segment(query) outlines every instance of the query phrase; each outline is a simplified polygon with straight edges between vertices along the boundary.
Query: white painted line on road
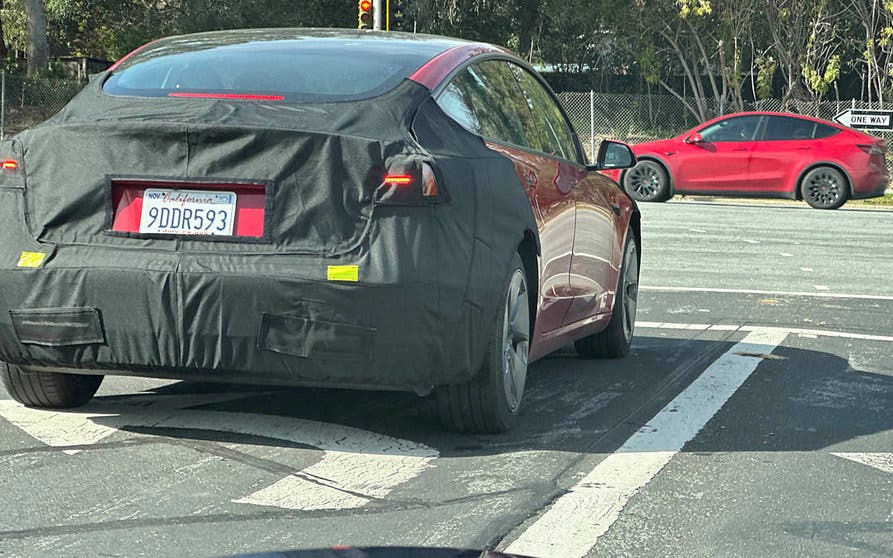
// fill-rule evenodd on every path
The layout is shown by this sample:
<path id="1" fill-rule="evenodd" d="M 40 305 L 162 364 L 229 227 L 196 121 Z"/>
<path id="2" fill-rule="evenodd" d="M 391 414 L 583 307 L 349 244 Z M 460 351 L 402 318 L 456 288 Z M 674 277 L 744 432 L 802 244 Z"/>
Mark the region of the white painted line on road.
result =
<path id="1" fill-rule="evenodd" d="M 640 285 L 639 290 L 645 291 L 668 292 L 716 293 L 743 294 L 807 297 L 874 300 L 893 301 L 893 296 L 881 295 L 847 294 L 841 293 L 794 292 L 761 290 L 743 289 L 696 287 L 651 286 L 645 285 Z"/>
<path id="2" fill-rule="evenodd" d="M 801 271 L 806 272 L 814 272 L 814 269 L 809 267 L 800 267 Z"/>
<path id="3" fill-rule="evenodd" d="M 275 439 L 295 444 L 311 446 L 323 450 L 322 458 L 314 464 L 249 495 L 233 500 L 237 503 L 305 510 L 348 509 L 358 508 L 386 495 L 396 487 L 421 474 L 439 454 L 434 449 L 422 444 L 345 426 L 280 416 L 174 408 L 131 406 L 125 402 L 93 405 L 104 412 L 59 412 L 27 408 L 10 400 L 0 400 L 0 416 L 35 438 L 51 446 L 91 445 L 128 427 L 188 429 L 224 432 Z"/>
<path id="4" fill-rule="evenodd" d="M 749 239 L 743 239 L 744 242 L 751 244 L 760 244 L 760 241 L 753 240 Z"/>
<path id="5" fill-rule="evenodd" d="M 871 467 L 887 473 L 893 474 L 893 453 L 832 453 L 832 455 Z"/>
<path id="6" fill-rule="evenodd" d="M 782 252 L 781 251 L 780 256 L 785 257 L 794 257 L 794 254 Z"/>
<path id="7" fill-rule="evenodd" d="M 829 287 L 825 285 L 814 285 L 814 287 L 816 290 L 823 291 L 828 291 L 829 289 Z"/>
<path id="8" fill-rule="evenodd" d="M 713 363 L 681 393 L 616 451 L 601 462 L 567 493 L 556 500 L 549 509 L 506 548 L 506 552 L 545 558 L 576 558 L 585 556 L 617 519 L 631 497 L 650 482 L 683 446 L 695 436 L 745 381 L 764 359 L 758 357 L 741 355 L 770 354 L 784 339 L 787 334 L 777 331 L 755 330 Z"/>
<path id="9" fill-rule="evenodd" d="M 699 233 L 705 233 L 708 231 L 701 229 L 693 228 L 689 228 L 689 231 Z"/>
<path id="10" fill-rule="evenodd" d="M 692 324 L 669 322 L 636 322 L 636 328 L 678 330 L 711 331 L 739 331 L 744 332 L 769 331 L 806 336 L 828 337 L 887 342 L 893 342 L 893 336 L 866 334 L 839 331 L 783 327 L 716 324 L 712 325 L 704 324 Z"/>

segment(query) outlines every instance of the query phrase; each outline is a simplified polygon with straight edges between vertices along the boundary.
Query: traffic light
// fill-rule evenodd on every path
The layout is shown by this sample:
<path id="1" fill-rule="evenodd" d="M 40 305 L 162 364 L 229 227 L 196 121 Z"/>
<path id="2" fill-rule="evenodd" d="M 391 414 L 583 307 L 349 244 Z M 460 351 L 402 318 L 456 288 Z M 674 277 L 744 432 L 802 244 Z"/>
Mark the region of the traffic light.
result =
<path id="1" fill-rule="evenodd" d="M 373 25 L 373 5 L 372 0 L 358 0 L 358 29 L 372 29 Z"/>
<path id="2" fill-rule="evenodd" d="M 389 30 L 398 31 L 402 31 L 403 29 L 405 9 L 405 0 L 389 0 L 390 15 Z"/>

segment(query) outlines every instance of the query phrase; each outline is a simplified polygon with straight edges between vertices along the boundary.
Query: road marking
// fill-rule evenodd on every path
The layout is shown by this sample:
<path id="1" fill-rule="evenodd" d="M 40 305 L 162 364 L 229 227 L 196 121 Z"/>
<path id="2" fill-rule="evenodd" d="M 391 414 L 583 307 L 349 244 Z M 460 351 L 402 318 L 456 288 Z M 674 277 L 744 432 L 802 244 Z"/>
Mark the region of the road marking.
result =
<path id="1" fill-rule="evenodd" d="M 434 449 L 422 444 L 345 426 L 280 416 L 163 407 L 156 405 L 137 407 L 118 402 L 97 402 L 92 405 L 97 411 L 65 412 L 31 409 L 9 400 L 0 400 L 0 416 L 33 437 L 53 447 L 61 447 L 94 444 L 128 427 L 190 429 L 232 433 L 276 439 L 294 444 L 307 445 L 323 450 L 323 457 L 314 464 L 244 497 L 232 500 L 237 503 L 305 510 L 351 509 L 360 507 L 385 496 L 395 488 L 422 473 L 439 454 Z"/>
<path id="2" fill-rule="evenodd" d="M 689 228 L 689 231 L 699 233 L 705 233 L 708 231 L 701 229 L 693 228 Z"/>
<path id="3" fill-rule="evenodd" d="M 794 257 L 794 254 L 790 253 L 781 252 L 780 255 L 780 256 L 785 257 Z"/>
<path id="4" fill-rule="evenodd" d="M 868 295 L 858 294 L 802 292 L 793 292 L 745 289 L 717 288 L 691 287 L 653 286 L 641 285 L 638 290 L 664 292 L 691 292 L 743 294 L 812 297 L 854 299 L 893 301 L 893 296 L 881 295 Z"/>
<path id="5" fill-rule="evenodd" d="M 743 239 L 744 242 L 751 244 L 760 244 L 760 242 L 755 240 L 747 239 Z"/>
<path id="6" fill-rule="evenodd" d="M 814 272 L 814 269 L 809 267 L 800 267 L 801 271 L 806 272 Z"/>
<path id="7" fill-rule="evenodd" d="M 506 548 L 506 552 L 548 558 L 572 558 L 585 556 L 616 520 L 631 497 L 650 482 L 683 446 L 694 437 L 762 362 L 763 358 L 739 355 L 734 353 L 769 354 L 786 338 L 786 333 L 774 330 L 755 330 L 715 361 L 694 381 L 616 451 L 601 462 L 567 493 L 556 500 L 551 507 Z"/>
<path id="8" fill-rule="evenodd" d="M 893 453 L 832 453 L 832 455 L 871 467 L 887 473 L 893 474 Z"/>
<path id="9" fill-rule="evenodd" d="M 766 331 L 774 331 L 782 333 L 809 336 L 841 338 L 887 342 L 893 342 L 893 336 L 876 335 L 827 330 L 765 326 L 732 325 L 726 324 L 692 324 L 668 322 L 636 322 L 636 328 L 705 331 L 739 331 L 743 332 Z"/>
<path id="10" fill-rule="evenodd" d="M 814 285 L 814 287 L 816 290 L 823 291 L 828 291 L 829 289 L 829 287 L 825 285 Z"/>

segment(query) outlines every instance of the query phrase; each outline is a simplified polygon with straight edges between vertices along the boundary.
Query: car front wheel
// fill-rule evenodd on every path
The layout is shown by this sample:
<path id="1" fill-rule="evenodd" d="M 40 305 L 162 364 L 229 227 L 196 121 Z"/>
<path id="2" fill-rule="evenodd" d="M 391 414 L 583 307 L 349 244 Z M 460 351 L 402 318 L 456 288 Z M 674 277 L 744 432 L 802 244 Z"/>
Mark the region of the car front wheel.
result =
<path id="1" fill-rule="evenodd" d="M 103 375 L 66 374 L 46 372 L 29 372 L 17 366 L 0 362 L 0 380 L 8 393 L 13 399 L 27 406 L 32 407 L 52 409 L 61 409 L 81 406 L 86 403 L 94 396 L 103 380 Z"/>
<path id="2" fill-rule="evenodd" d="M 636 166 L 626 172 L 623 176 L 623 186 L 627 193 L 637 201 L 654 202 L 662 202 L 668 200 L 671 196 L 669 190 L 669 177 L 662 165 L 652 160 L 644 159 L 638 162 Z"/>
<path id="3" fill-rule="evenodd" d="M 500 305 L 491 335 L 484 364 L 476 379 L 470 382 L 439 387 L 435 393 L 440 420 L 447 427 L 464 432 L 497 433 L 510 430 L 521 409 L 527 373 L 530 335 L 530 312 L 527 276 L 520 256 L 515 254 L 510 273 L 503 289 Z"/>

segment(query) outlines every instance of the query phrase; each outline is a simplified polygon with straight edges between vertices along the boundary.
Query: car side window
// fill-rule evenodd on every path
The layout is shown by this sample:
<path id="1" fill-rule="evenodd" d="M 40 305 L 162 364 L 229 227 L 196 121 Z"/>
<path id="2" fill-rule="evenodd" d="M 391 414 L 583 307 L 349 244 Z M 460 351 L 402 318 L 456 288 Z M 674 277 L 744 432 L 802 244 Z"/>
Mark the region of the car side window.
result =
<path id="1" fill-rule="evenodd" d="M 540 82 L 525 69 L 515 64 L 507 63 L 515 76 L 525 97 L 527 110 L 524 115 L 525 131 L 529 143 L 532 148 L 551 155 L 578 162 L 578 156 L 576 144 L 572 132 L 557 103 L 552 96 Z"/>
<path id="2" fill-rule="evenodd" d="M 767 141 L 790 140 L 805 140 L 814 138 L 816 133 L 816 129 L 819 124 L 812 121 L 799 118 L 782 116 L 768 116 L 764 134 L 762 140 Z"/>
<path id="3" fill-rule="evenodd" d="M 734 117 L 719 121 L 699 131 L 703 139 L 708 142 L 731 142 L 750 141 L 754 140 L 759 122 L 761 117 L 757 115 L 744 116 Z"/>
<path id="4" fill-rule="evenodd" d="M 497 60 L 487 60 L 467 68 L 454 77 L 438 98 L 437 102 L 446 113 L 469 130 L 486 138 L 515 145 L 528 146 L 519 108 L 524 108 L 526 104 L 515 79 L 507 65 Z"/>
<path id="5" fill-rule="evenodd" d="M 840 132 L 839 129 L 829 125 L 818 123 L 817 122 L 815 132 L 813 137 L 816 139 L 826 138 L 834 135 Z"/>

